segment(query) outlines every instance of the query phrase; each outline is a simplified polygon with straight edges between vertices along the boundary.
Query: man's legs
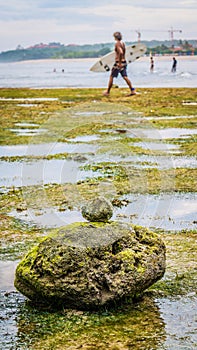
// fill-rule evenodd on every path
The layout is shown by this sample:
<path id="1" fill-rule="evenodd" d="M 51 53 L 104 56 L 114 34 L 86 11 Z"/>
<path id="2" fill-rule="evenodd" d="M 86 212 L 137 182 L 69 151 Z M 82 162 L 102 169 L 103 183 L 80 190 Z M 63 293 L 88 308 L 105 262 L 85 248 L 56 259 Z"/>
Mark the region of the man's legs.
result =
<path id="1" fill-rule="evenodd" d="M 107 90 L 103 93 L 103 95 L 108 96 L 110 93 L 111 87 L 112 89 L 113 81 L 113 77 L 114 76 L 110 75 L 109 82 L 108 81 L 108 86 Z"/>
<path id="2" fill-rule="evenodd" d="M 136 94 L 135 89 L 134 89 L 130 80 L 128 77 L 129 76 L 123 76 L 123 78 L 126 82 L 129 87 L 131 92 L 130 95 L 132 95 Z"/>
<path id="3" fill-rule="evenodd" d="M 118 78 L 117 77 L 120 72 L 122 76 L 122 77 L 126 82 L 130 89 L 130 92 L 129 97 L 130 95 L 134 95 L 136 94 L 135 89 L 134 89 L 130 80 L 127 75 L 126 70 L 126 65 L 122 71 L 119 71 L 119 69 L 115 67 L 112 68 L 112 70 L 111 74 L 109 78 L 108 86 L 107 90 L 102 94 L 105 96 L 109 96 L 111 88 L 112 88 L 113 82 L 114 77 Z"/>

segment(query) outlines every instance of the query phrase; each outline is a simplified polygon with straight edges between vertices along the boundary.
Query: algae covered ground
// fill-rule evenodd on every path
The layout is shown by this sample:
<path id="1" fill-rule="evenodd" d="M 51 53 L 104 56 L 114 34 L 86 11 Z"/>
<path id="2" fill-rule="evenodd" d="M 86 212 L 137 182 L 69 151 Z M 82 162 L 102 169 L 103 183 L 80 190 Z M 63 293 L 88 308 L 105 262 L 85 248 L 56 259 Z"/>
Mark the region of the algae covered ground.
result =
<path id="1" fill-rule="evenodd" d="M 196 180 L 197 150 L 197 89 L 180 88 L 156 89 L 145 88 L 139 89 L 137 95 L 128 98 L 126 89 L 113 88 L 110 97 L 104 97 L 101 89 L 0 89 L 0 164 L 1 168 L 0 187 L 1 196 L 0 219 L 1 230 L 0 241 L 0 271 L 2 275 L 0 308 L 2 325 L 0 335 L 0 339 L 3 349 L 114 349 L 153 349 L 158 350 L 193 349 L 197 346 L 195 333 L 196 273 L 197 266 L 196 255 L 196 200 L 197 184 Z M 114 207 L 114 219 L 149 227 L 158 232 L 166 244 L 167 252 L 167 268 L 164 278 L 151 287 L 139 300 L 120 305 L 111 310 L 91 313 L 64 309 L 59 311 L 38 309 L 27 302 L 13 287 L 14 270 L 17 263 L 32 245 L 36 244 L 53 229 L 63 226 L 70 222 L 81 221 L 80 208 L 86 202 L 101 194 L 109 199 Z"/>

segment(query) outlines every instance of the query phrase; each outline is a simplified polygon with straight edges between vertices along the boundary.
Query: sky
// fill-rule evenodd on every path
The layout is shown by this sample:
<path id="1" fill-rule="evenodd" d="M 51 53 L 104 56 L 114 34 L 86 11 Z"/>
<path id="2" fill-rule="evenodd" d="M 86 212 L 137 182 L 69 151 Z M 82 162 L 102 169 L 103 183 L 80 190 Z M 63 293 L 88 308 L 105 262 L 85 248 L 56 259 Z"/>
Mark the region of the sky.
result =
<path id="1" fill-rule="evenodd" d="M 141 40 L 150 40 L 154 39 L 163 40 L 169 40 L 170 36 L 170 30 L 174 29 L 174 39 L 193 39 L 197 40 L 197 0 L 106 0 L 6 0 L 0 0 L 0 52 L 14 49 L 19 45 L 25 48 L 40 43 L 60 42 L 65 45 L 72 44 L 88 44 L 113 42 L 113 33 L 116 31 L 122 31 L 124 41 L 137 41 L 137 32 L 141 32 Z"/>

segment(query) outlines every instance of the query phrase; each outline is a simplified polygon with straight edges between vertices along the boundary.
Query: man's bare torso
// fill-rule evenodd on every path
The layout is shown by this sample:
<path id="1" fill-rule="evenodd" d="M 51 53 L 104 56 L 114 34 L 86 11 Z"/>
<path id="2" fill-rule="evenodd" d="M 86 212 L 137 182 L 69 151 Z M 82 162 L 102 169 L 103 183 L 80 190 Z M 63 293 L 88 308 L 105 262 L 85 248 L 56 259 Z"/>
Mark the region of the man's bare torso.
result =
<path id="1" fill-rule="evenodd" d="M 116 62 L 120 62 L 125 61 L 125 44 L 121 41 L 117 41 L 115 47 L 115 60 Z"/>

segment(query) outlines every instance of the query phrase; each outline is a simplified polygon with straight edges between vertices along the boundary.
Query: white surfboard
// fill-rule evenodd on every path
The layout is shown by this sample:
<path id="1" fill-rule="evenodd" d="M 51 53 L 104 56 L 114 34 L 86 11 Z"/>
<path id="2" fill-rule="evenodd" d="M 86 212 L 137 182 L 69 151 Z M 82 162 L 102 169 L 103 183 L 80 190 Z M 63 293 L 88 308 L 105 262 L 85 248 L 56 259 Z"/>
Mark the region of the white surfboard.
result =
<path id="1" fill-rule="evenodd" d="M 115 60 L 115 51 L 110 53 L 100 58 L 90 69 L 90 71 L 97 72 L 103 72 L 110 71 L 114 64 Z M 125 57 L 128 64 L 136 60 L 142 56 L 143 56 L 146 51 L 146 46 L 143 44 L 139 43 L 128 46 L 126 46 L 126 53 Z"/>

